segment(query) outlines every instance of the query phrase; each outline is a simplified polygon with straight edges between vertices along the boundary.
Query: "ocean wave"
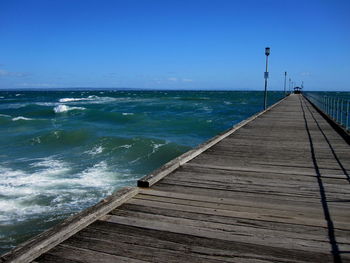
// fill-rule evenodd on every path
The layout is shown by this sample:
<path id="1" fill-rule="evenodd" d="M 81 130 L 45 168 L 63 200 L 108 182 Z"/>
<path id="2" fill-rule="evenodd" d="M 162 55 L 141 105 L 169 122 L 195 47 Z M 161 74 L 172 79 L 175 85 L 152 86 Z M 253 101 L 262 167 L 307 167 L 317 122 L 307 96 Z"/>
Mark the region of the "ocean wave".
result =
<path id="1" fill-rule="evenodd" d="M 62 103 L 68 103 L 72 102 L 74 103 L 81 102 L 95 104 L 103 103 L 107 103 L 118 100 L 123 99 L 125 98 L 102 97 L 101 97 L 94 95 L 89 95 L 91 96 L 80 98 L 63 98 L 59 99 L 59 102 Z"/>
<path id="2" fill-rule="evenodd" d="M 0 200 L 0 222 L 4 224 L 12 224 L 13 220 L 18 221 L 29 220 L 27 219 L 48 214 L 56 215 L 66 212 L 71 213 L 89 205 L 96 203 L 101 198 L 113 192 L 116 183 L 131 179 L 123 178 L 116 172 L 111 170 L 107 163 L 104 161 L 99 162 L 73 175 L 69 164 L 60 160 L 55 160 L 54 157 L 47 157 L 33 162 L 31 166 L 35 170 L 31 172 L 26 170 L 12 169 L 0 166 L 0 193 L 6 200 Z"/>
<path id="3" fill-rule="evenodd" d="M 84 153 L 92 155 L 96 155 L 102 153 L 104 149 L 102 146 L 97 146 L 92 149 L 88 151 L 85 151 Z"/>
<path id="4" fill-rule="evenodd" d="M 17 116 L 19 117 L 12 118 L 12 121 L 27 120 L 34 120 L 31 118 L 24 117 L 22 116 Z"/>
<path id="5" fill-rule="evenodd" d="M 59 99 L 59 102 L 69 102 L 84 101 L 94 100 L 94 99 L 98 98 L 98 96 L 91 95 L 91 96 L 86 97 L 88 98 L 63 98 Z"/>
<path id="6" fill-rule="evenodd" d="M 49 132 L 41 134 L 41 135 L 31 138 L 30 141 L 32 145 L 37 145 L 39 144 L 46 148 L 49 147 L 51 151 L 55 151 L 60 148 L 68 148 L 74 146 L 79 146 L 84 145 L 88 139 L 92 136 L 90 131 L 85 129 L 79 129 L 77 130 L 53 130 Z"/>
<path id="7" fill-rule="evenodd" d="M 84 110 L 87 108 L 81 107 L 72 107 L 62 104 L 59 105 L 55 107 L 54 108 L 54 112 L 56 113 L 60 113 L 67 112 L 73 110 Z"/>
<path id="8" fill-rule="evenodd" d="M 35 104 L 35 105 L 42 106 L 46 106 L 50 107 L 59 105 L 59 103 L 55 102 L 38 102 L 36 103 Z"/>
<path id="9" fill-rule="evenodd" d="M 11 117 L 10 115 L 2 114 L 0 114 L 0 117 L 8 117 L 6 118 Z"/>

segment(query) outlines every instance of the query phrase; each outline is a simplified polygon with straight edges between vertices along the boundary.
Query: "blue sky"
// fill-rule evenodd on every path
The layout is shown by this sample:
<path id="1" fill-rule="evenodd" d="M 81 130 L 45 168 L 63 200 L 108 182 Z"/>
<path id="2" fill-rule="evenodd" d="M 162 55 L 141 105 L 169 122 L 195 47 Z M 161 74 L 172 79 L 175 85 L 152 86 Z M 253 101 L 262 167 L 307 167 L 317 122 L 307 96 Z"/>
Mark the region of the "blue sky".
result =
<path id="1" fill-rule="evenodd" d="M 263 75 L 265 64 L 264 50 L 266 46 L 272 47 L 269 62 L 270 74 L 269 89 L 283 89 L 284 70 L 298 85 L 303 80 L 307 90 L 350 90 L 350 0 L 293 0 L 287 1 L 277 0 L 116 0 L 112 1 L 104 0 L 0 0 L 0 88 L 45 88 L 84 87 L 120 87 L 162 89 L 231 89 L 258 90 L 263 89 L 264 82 Z"/>

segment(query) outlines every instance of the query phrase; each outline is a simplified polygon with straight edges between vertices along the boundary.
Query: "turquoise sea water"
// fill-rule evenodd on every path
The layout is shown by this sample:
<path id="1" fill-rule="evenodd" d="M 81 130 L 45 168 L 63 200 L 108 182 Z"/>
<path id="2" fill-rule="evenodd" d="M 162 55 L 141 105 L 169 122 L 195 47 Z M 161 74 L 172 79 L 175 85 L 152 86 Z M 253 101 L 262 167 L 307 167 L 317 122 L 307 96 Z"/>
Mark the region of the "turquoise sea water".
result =
<path id="1" fill-rule="evenodd" d="M 263 92 L 223 91 L 144 91 L 122 90 L 62 90 L 60 91 L 0 91 L 0 252 L 2 253 L 75 213 L 94 204 L 113 191 L 122 187 L 136 184 L 136 180 L 170 160 L 257 112 L 262 110 Z M 283 92 L 270 92 L 268 101 L 271 105 L 283 96 Z"/>

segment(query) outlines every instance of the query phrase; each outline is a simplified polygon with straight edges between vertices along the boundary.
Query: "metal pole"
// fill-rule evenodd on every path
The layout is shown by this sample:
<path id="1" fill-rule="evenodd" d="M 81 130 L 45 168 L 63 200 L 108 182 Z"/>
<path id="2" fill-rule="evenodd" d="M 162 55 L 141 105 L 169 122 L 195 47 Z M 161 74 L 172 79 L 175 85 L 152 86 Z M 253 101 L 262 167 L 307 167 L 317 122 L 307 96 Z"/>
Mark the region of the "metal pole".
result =
<path id="1" fill-rule="evenodd" d="M 264 76 L 265 80 L 264 93 L 264 110 L 266 110 L 267 106 L 267 87 L 268 71 L 268 57 L 270 53 L 270 48 L 268 47 L 265 48 L 266 62 L 266 68 Z"/>
<path id="2" fill-rule="evenodd" d="M 291 78 L 289 78 L 289 93 L 291 93 Z"/>
<path id="3" fill-rule="evenodd" d="M 349 127 L 349 104 L 350 104 L 348 100 L 347 102 L 346 117 L 346 128 L 348 131 Z"/>
<path id="4" fill-rule="evenodd" d="M 343 99 L 341 99 L 340 102 L 340 124 L 342 127 L 342 117 L 343 103 Z"/>
<path id="5" fill-rule="evenodd" d="M 326 112 L 329 116 L 329 97 L 327 95 L 326 99 L 327 101 L 326 104 L 327 102 L 326 108 Z"/>
<path id="6" fill-rule="evenodd" d="M 285 74 L 283 75 L 285 75 L 284 82 L 284 95 L 286 96 L 287 95 L 286 92 L 286 81 L 287 73 L 285 70 Z"/>
<path id="7" fill-rule="evenodd" d="M 339 98 L 337 98 L 336 103 L 336 122 L 340 122 L 338 121 L 339 115 Z"/>

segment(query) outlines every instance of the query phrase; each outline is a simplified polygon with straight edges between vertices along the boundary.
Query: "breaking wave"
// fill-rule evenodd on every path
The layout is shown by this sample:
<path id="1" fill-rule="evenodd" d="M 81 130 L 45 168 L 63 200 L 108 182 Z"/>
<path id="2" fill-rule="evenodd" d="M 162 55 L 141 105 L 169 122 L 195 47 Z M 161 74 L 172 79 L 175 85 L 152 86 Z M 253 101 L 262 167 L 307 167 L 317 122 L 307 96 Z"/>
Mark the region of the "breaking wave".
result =
<path id="1" fill-rule="evenodd" d="M 73 110 L 84 110 L 87 108 L 81 107 L 72 107 L 62 104 L 60 105 L 59 105 L 55 107 L 54 108 L 54 112 L 56 113 L 60 113 L 67 112 Z"/>
<path id="2" fill-rule="evenodd" d="M 17 116 L 19 117 L 12 118 L 12 121 L 27 120 L 33 120 L 33 119 L 21 116 Z"/>

